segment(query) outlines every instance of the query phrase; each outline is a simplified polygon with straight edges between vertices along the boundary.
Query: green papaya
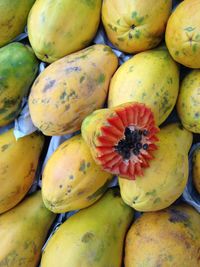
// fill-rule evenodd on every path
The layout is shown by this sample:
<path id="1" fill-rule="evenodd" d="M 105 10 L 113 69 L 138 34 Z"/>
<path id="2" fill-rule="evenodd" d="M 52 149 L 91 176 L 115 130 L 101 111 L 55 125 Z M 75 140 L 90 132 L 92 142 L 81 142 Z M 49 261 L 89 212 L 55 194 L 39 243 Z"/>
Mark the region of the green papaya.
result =
<path id="1" fill-rule="evenodd" d="M 110 189 L 100 200 L 91 206 L 78 212 L 78 213 L 69 218 L 57 231 L 52 237 L 48 243 L 43 253 L 41 264 L 42 267 L 53 267 L 58 266 L 58 260 L 59 262 L 59 267 L 108 267 L 120 267 L 122 262 L 123 245 L 126 232 L 132 220 L 133 214 L 133 210 L 124 203 L 120 197 L 118 189 Z"/>
<path id="2" fill-rule="evenodd" d="M 8 124 L 14 120 L 18 115 L 20 111 L 21 103 L 22 99 L 28 92 L 28 90 L 34 79 L 36 75 L 38 68 L 38 62 L 31 48 L 21 43 L 15 42 L 8 45 L 0 49 L 0 127 Z"/>
<path id="3" fill-rule="evenodd" d="M 41 195 L 40 190 L 25 199 L 17 206 L 9 211 L 5 213 L 0 216 L 0 267 L 37 267 L 40 259 L 41 251 L 43 245 L 46 239 L 47 234 L 56 216 L 56 215 L 47 210 L 43 204 Z"/>
<path id="4" fill-rule="evenodd" d="M 35 1 L 35 0 L 1 0 L 0 3 L 0 47 L 1 47 L 13 40 L 16 36 L 23 32 L 24 28 L 26 24 L 28 15 L 31 8 Z"/>
<path id="5" fill-rule="evenodd" d="M 30 42 L 38 58 L 43 61 L 51 63 L 65 56 L 82 49 L 88 46 L 94 37 L 98 28 L 100 20 L 101 6 L 102 0 L 58 0 L 54 1 L 50 0 L 37 0 L 32 9 L 28 18 L 28 33 Z"/>

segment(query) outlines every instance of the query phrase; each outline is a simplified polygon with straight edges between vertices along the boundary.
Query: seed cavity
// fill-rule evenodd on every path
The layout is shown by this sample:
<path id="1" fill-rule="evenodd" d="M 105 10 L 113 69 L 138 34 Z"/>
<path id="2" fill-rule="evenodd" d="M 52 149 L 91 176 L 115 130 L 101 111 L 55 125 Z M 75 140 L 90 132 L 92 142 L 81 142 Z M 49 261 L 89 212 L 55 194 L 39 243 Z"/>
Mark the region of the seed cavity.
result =
<path id="1" fill-rule="evenodd" d="M 136 155 L 136 156 L 140 154 L 140 150 L 142 149 L 147 150 L 149 146 L 148 145 L 147 143 L 143 143 L 145 138 L 142 138 L 148 136 L 149 132 L 145 129 L 144 130 L 138 129 L 131 130 L 128 126 L 127 128 L 126 126 L 124 134 L 124 138 L 120 140 L 116 146 L 114 147 L 117 152 L 122 156 L 124 160 L 129 160 L 132 155 Z"/>

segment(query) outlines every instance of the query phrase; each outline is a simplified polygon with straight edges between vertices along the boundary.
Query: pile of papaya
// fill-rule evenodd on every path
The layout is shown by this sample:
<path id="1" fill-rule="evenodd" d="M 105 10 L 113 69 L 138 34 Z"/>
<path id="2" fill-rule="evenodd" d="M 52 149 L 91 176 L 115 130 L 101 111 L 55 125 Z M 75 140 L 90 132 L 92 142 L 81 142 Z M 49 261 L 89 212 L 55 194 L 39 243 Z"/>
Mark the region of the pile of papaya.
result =
<path id="1" fill-rule="evenodd" d="M 200 267 L 200 42 L 200 0 L 194 0 L 56 0 L 0 0 L 0 7 L 0 267 Z M 25 129 L 22 135 L 19 131 L 22 124 Z M 184 197 L 186 190 L 190 199 Z"/>

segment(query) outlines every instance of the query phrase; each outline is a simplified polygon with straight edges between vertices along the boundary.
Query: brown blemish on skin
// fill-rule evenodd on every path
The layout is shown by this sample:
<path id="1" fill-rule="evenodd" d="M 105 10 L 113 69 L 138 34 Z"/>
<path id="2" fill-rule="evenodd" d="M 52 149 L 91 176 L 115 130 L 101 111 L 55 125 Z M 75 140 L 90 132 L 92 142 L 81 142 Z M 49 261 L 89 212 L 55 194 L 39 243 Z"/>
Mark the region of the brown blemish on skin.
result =
<path id="1" fill-rule="evenodd" d="M 172 223 L 178 223 L 180 222 L 187 223 L 189 219 L 189 216 L 185 213 L 182 211 L 180 211 L 175 209 L 171 209 L 169 210 L 170 216 L 168 220 Z"/>
<path id="2" fill-rule="evenodd" d="M 81 240 L 83 243 L 87 243 L 94 238 L 94 234 L 90 232 L 85 233 L 82 237 Z"/>
<path id="3" fill-rule="evenodd" d="M 32 163 L 31 162 L 30 167 L 28 174 L 24 177 L 25 179 L 30 177 L 31 175 L 35 173 L 34 163 Z"/>

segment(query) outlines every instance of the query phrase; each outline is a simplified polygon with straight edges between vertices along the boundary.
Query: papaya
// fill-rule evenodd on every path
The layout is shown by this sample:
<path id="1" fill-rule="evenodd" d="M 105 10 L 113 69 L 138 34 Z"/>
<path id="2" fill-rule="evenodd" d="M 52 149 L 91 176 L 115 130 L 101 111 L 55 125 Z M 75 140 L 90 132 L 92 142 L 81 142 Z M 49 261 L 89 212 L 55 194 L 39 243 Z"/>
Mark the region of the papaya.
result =
<path id="1" fill-rule="evenodd" d="M 136 101 L 146 104 L 153 111 L 157 125 L 160 125 L 169 115 L 175 105 L 179 89 L 179 69 L 178 64 L 176 64 L 165 47 L 161 47 L 151 50 L 139 53 L 121 65 L 113 76 L 110 83 L 108 101 L 108 106 L 111 107 L 119 105 L 127 102 Z"/>
<path id="2" fill-rule="evenodd" d="M 38 191 L 30 196 L 26 197 L 21 203 L 14 208 L 5 213 L 0 216 L 0 236 L 1 240 L 0 245 L 0 266 L 15 267 L 34 267 L 38 266 L 41 254 L 41 250 L 44 244 L 49 230 L 56 216 L 44 207 L 40 191 Z"/>
<path id="3" fill-rule="evenodd" d="M 193 182 L 196 189 L 199 194 L 200 194 L 200 148 L 198 147 L 194 152 L 193 156 L 192 157 L 192 164 L 193 162 L 192 171 L 193 169 L 192 174 Z"/>
<path id="4" fill-rule="evenodd" d="M 0 214 L 12 208 L 18 204 L 24 197 L 30 188 L 34 180 L 36 171 L 44 140 L 42 136 L 36 132 L 30 135 L 21 138 L 16 140 L 12 128 L 10 130 L 0 135 L 0 185 L 1 183 L 0 192 Z"/>
<path id="5" fill-rule="evenodd" d="M 67 55 L 80 50 L 88 46 L 94 37 L 98 28 L 100 20 L 100 15 L 102 0 L 59 0 L 55 1 L 47 0 L 37 0 L 30 12 L 28 19 L 28 34 L 31 45 L 37 57 L 43 61 L 51 63 Z"/>
<path id="6" fill-rule="evenodd" d="M 132 103 L 126 103 L 116 107 L 108 109 L 103 109 L 97 110 L 85 118 L 82 124 L 81 131 L 83 138 L 87 144 L 96 163 L 101 166 L 104 170 L 116 175 L 124 176 L 127 179 L 134 180 L 137 175 L 143 175 L 143 168 L 146 168 L 150 165 L 149 161 L 153 158 L 153 151 L 157 149 L 155 142 L 158 141 L 156 135 L 159 130 L 155 123 L 154 116 L 150 109 L 143 104 L 130 102 Z"/>
<path id="7" fill-rule="evenodd" d="M 1 47 L 7 44 L 11 41 L 21 33 L 22 33 L 25 27 L 27 20 L 27 19 L 29 12 L 35 1 L 35 0 L 1 0 L 0 3 L 0 47 Z"/>
<path id="8" fill-rule="evenodd" d="M 29 89 L 36 75 L 38 68 L 38 62 L 32 50 L 29 46 L 24 45 L 21 43 L 15 42 L 0 48 L 0 127 L 4 126 L 8 124 L 14 120 L 18 115 L 21 109 L 22 98 L 27 95 Z"/>
<path id="9" fill-rule="evenodd" d="M 160 42 L 164 36 L 164 33 L 167 21 L 170 15 L 172 7 L 172 0 L 147 0 L 143 1 L 139 0 L 123 0 L 125 1 L 117 0 L 107 0 L 103 1 L 102 10 L 102 19 L 105 30 L 110 41 L 120 50 L 129 53 L 135 53 L 147 50 L 156 47 Z"/>
<path id="10" fill-rule="evenodd" d="M 135 180 L 129 180 L 119 177 L 119 183 L 121 195 L 126 204 L 139 211 L 154 211 L 166 208 L 171 205 L 174 201 L 178 199 L 183 192 L 187 182 L 189 170 L 188 163 L 188 153 L 192 143 L 192 134 L 185 129 L 178 123 L 171 123 L 161 129 L 157 136 L 159 140 L 157 143 L 158 149 L 154 153 L 154 157 L 149 168 L 144 169 L 144 175 L 139 177 L 138 175 Z"/>
<path id="11" fill-rule="evenodd" d="M 185 0 L 180 3 L 170 17 L 167 24 L 165 36 L 165 41 L 170 53 L 174 60 L 187 67 L 192 68 L 200 68 L 200 0 Z"/>
<path id="12" fill-rule="evenodd" d="M 31 89 L 29 100 L 30 115 L 35 126 L 39 128 L 45 135 L 62 135 L 71 133 L 80 130 L 81 124 L 84 118 L 94 110 L 102 107 L 106 99 L 110 80 L 118 65 L 118 59 L 109 47 L 105 45 L 94 45 L 85 49 L 65 57 L 53 63 L 42 72 L 35 81 Z"/>
<path id="13" fill-rule="evenodd" d="M 122 259 L 123 246 L 125 235 L 133 217 L 133 210 L 124 203 L 121 198 L 118 190 L 114 189 L 110 189 L 101 199 L 91 206 L 80 211 L 71 217 L 61 225 L 48 242 L 42 256 L 41 267 L 56 267 L 59 259 L 59 267 L 64 267 L 68 266 L 73 267 L 104 267 L 106 266 L 121 267 Z"/>
<path id="14" fill-rule="evenodd" d="M 196 210 L 190 206 L 185 204 L 171 206 L 170 208 L 161 211 L 145 213 L 133 223 L 128 232 L 125 245 L 125 267 L 136 267 L 140 266 L 145 267 L 153 267 L 157 266 L 170 267 L 198 267 L 200 262 L 200 249 L 199 251 L 200 243 L 200 216 Z"/>
<path id="15" fill-rule="evenodd" d="M 183 125 L 187 130 L 196 133 L 200 133 L 200 70 L 192 70 L 190 73 L 185 76 L 181 84 L 180 90 L 177 102 L 177 111 Z"/>
<path id="16" fill-rule="evenodd" d="M 94 161 L 89 148 L 80 135 L 77 135 L 61 144 L 48 160 L 42 176 L 42 195 L 45 206 L 52 211 L 56 213 L 61 213 L 84 208 L 89 206 L 99 199 L 106 190 L 108 185 L 112 178 L 112 175 L 102 170 Z"/>

